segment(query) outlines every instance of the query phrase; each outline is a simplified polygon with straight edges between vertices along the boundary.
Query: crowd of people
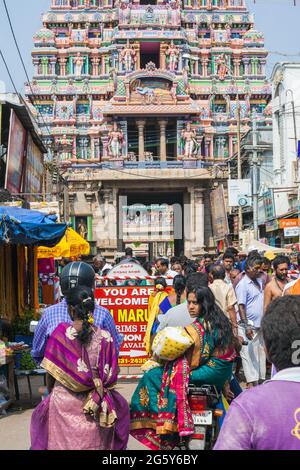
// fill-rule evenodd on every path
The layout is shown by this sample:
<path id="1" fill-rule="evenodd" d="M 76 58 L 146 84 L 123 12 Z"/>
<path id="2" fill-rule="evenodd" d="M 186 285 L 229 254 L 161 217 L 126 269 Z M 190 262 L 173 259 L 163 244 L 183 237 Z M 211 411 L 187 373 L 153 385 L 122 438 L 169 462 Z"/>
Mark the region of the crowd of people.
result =
<path id="1" fill-rule="evenodd" d="M 60 304 L 46 309 L 35 333 L 32 355 L 48 372 L 48 394 L 34 412 L 31 425 L 32 449 L 103 449 L 126 450 L 129 434 L 152 450 L 175 449 L 180 437 L 193 433 L 193 424 L 187 397 L 188 383 L 215 385 L 231 403 L 214 449 L 300 449 L 300 410 L 298 400 L 300 389 L 300 353 L 294 348 L 300 341 L 300 255 L 297 260 L 271 254 L 264 258 L 256 250 L 244 255 L 229 247 L 224 254 L 216 256 L 207 254 L 196 260 L 190 260 L 183 256 L 169 260 L 160 258 L 144 266 L 148 274 L 157 277 L 147 280 L 154 288 L 149 300 L 145 347 L 153 366 L 146 370 L 133 395 L 130 406 L 115 390 L 118 373 L 117 361 L 122 339 L 109 312 L 95 303 L 93 291 L 96 273 L 102 275 L 107 264 L 104 258 L 94 260 L 94 267 L 83 263 L 71 263 L 64 268 L 61 277 L 61 287 L 64 298 Z M 193 343 L 185 354 L 171 361 L 159 361 L 152 353 L 152 345 L 156 335 L 167 327 L 184 327 Z M 129 250 L 125 259 L 135 260 Z M 267 375 L 272 379 L 265 382 Z"/>

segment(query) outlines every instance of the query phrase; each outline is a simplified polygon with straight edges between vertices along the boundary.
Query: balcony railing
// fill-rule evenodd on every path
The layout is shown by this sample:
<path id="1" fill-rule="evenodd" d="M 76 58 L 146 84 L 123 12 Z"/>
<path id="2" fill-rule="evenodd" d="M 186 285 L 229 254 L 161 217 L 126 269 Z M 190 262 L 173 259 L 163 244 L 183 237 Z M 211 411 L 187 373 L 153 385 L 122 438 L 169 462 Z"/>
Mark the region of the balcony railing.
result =
<path id="1" fill-rule="evenodd" d="M 154 169 L 161 169 L 159 170 L 168 169 L 206 169 L 214 167 L 216 164 L 220 167 L 224 167 L 225 171 L 228 165 L 225 161 L 205 160 L 194 160 L 172 161 L 162 161 L 148 162 L 144 161 L 134 162 L 130 162 L 124 161 L 120 159 L 119 161 L 111 161 L 95 163 L 91 161 L 90 163 L 86 162 L 88 166 L 105 170 L 123 169 L 137 169 L 141 170 Z M 76 167 L 86 166 L 86 164 L 76 164 Z"/>

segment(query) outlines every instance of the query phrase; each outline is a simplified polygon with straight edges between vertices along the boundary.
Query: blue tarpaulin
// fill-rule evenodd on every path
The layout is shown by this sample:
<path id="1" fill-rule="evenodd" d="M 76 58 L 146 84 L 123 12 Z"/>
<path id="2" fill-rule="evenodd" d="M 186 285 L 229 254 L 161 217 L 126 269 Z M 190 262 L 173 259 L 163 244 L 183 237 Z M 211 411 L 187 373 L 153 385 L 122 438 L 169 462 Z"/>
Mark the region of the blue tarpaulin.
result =
<path id="1" fill-rule="evenodd" d="M 57 217 L 54 215 L 47 215 L 38 211 L 31 210 L 13 207 L 0 206 L 0 244 L 8 243 L 17 245 L 46 246 L 55 246 L 61 239 L 64 235 L 67 228 L 67 224 L 56 223 Z"/>

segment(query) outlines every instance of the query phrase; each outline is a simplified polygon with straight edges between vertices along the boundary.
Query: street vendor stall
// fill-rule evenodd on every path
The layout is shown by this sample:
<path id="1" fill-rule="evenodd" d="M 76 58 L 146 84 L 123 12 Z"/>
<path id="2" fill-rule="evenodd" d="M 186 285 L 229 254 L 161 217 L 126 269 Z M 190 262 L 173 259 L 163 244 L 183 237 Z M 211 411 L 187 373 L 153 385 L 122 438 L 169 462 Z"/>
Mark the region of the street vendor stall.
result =
<path id="1" fill-rule="evenodd" d="M 72 260 L 77 259 L 82 256 L 90 254 L 90 244 L 76 232 L 72 228 L 68 227 L 64 236 L 56 246 L 52 248 L 44 246 L 39 247 L 37 252 L 39 276 L 39 298 L 41 304 L 48 305 L 59 302 L 59 279 L 55 265 L 55 260 L 62 258 L 66 258 Z"/>
<path id="2" fill-rule="evenodd" d="M 0 310 L 0 316 L 11 321 L 18 315 L 22 316 L 26 305 L 38 309 L 37 268 L 37 246 L 43 245 L 52 247 L 56 245 L 64 235 L 67 228 L 66 224 L 60 224 L 56 223 L 56 216 L 48 216 L 40 212 L 14 207 L 0 206 L 0 293 L 1 297 Z"/>

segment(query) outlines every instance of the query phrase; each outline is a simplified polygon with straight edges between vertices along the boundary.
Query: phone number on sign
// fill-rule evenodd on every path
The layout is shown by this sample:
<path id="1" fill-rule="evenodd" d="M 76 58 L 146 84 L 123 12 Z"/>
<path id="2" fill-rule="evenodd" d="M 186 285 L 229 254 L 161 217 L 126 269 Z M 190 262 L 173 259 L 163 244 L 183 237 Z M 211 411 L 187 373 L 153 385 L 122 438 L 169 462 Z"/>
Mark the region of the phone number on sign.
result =
<path id="1" fill-rule="evenodd" d="M 120 358 L 119 361 L 119 365 L 124 365 L 124 364 L 128 365 L 135 364 L 133 365 L 140 364 L 144 364 L 146 361 L 146 359 L 142 358 L 126 359 Z"/>

